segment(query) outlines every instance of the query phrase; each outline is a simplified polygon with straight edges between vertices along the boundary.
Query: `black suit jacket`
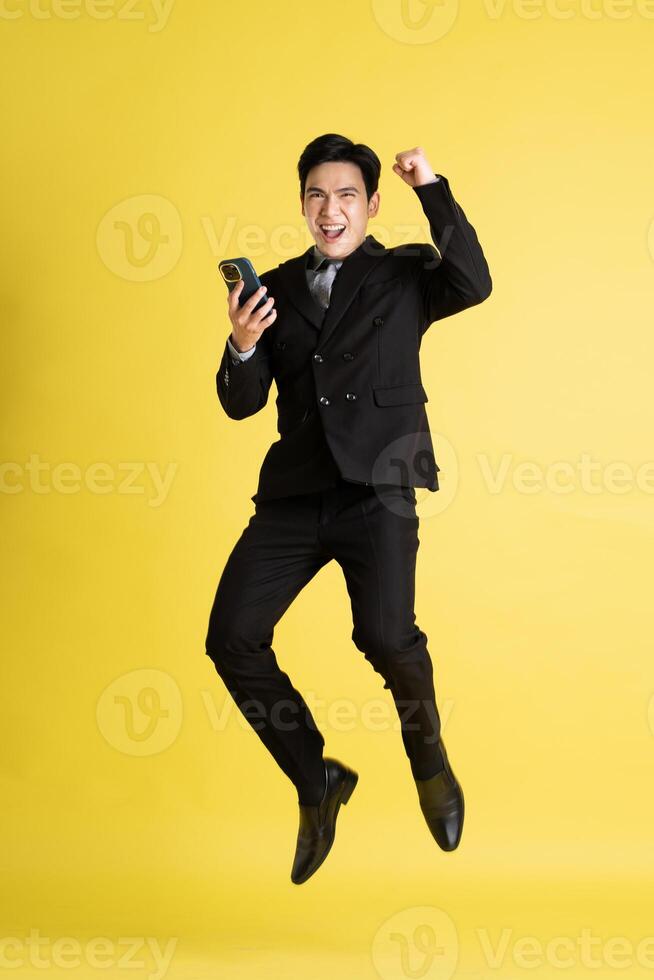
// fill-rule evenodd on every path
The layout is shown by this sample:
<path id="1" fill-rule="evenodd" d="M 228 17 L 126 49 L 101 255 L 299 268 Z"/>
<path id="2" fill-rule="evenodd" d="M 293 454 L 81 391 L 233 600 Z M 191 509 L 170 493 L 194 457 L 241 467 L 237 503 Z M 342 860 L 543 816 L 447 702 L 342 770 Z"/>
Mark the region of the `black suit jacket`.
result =
<path id="1" fill-rule="evenodd" d="M 250 359 L 234 364 L 226 344 L 215 382 L 221 405 L 231 419 L 245 419 L 265 406 L 273 379 L 277 387 L 278 440 L 269 448 L 261 467 L 257 497 L 290 495 L 311 488 L 311 476 L 317 477 L 327 446 L 334 470 L 348 480 L 370 484 L 386 483 L 438 490 L 438 471 L 425 407 L 428 397 L 421 380 L 419 352 L 425 331 L 434 322 L 482 302 L 491 294 L 492 282 L 486 260 L 474 229 L 451 193 L 448 180 L 440 174 L 440 180 L 413 188 L 429 221 L 433 244 L 413 243 L 387 249 L 371 235 L 344 260 L 333 283 L 329 308 L 325 313 L 314 300 L 307 285 L 305 267 L 311 249 L 258 276 L 275 300 L 277 319 L 262 334 Z"/>

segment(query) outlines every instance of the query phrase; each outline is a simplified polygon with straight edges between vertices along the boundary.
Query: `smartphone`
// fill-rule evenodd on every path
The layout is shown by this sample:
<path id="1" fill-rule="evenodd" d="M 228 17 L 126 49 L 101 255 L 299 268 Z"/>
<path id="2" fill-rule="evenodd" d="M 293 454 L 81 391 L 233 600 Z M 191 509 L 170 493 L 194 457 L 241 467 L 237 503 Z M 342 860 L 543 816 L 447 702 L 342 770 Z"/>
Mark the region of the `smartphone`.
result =
<path id="1" fill-rule="evenodd" d="M 244 285 L 239 300 L 239 307 L 243 305 L 262 285 L 251 262 L 247 258 L 240 257 L 229 260 L 222 260 L 219 264 L 219 270 L 230 292 L 242 278 Z M 258 309 L 267 302 L 268 296 L 266 292 L 253 309 Z"/>

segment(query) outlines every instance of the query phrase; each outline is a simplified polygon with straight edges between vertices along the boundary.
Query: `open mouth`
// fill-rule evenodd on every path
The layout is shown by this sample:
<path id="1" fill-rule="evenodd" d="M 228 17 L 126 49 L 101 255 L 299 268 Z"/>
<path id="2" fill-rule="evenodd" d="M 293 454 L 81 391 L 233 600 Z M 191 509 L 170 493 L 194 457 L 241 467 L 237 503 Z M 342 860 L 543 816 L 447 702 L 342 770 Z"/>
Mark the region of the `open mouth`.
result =
<path id="1" fill-rule="evenodd" d="M 345 230 L 345 226 L 341 224 L 327 224 L 319 226 L 322 236 L 328 241 L 334 241 L 338 240 Z"/>

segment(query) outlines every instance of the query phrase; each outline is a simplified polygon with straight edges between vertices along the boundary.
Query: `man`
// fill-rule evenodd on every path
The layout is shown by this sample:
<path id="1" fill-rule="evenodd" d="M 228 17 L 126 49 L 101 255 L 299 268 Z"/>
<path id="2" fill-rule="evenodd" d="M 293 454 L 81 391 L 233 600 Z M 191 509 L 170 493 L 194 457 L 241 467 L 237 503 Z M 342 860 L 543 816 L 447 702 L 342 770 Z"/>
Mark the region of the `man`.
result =
<path id="1" fill-rule="evenodd" d="M 352 608 L 352 640 L 390 689 L 401 721 L 402 737 L 425 820 L 438 845 L 449 852 L 459 846 L 465 803 L 442 742 L 426 635 L 415 623 L 414 604 L 418 525 L 415 486 L 440 489 L 425 407 L 427 396 L 420 377 L 419 349 L 429 324 L 484 301 L 493 289 L 488 267 L 475 232 L 452 195 L 447 178 L 434 173 L 421 146 L 397 154 L 393 172 L 411 188 L 428 218 L 434 245 L 413 244 L 387 249 L 366 231 L 368 220 L 378 214 L 380 161 L 371 148 L 328 133 L 308 144 L 298 161 L 301 209 L 316 245 L 260 276 L 262 289 L 240 306 L 241 283 L 227 296 L 231 331 L 216 378 L 220 404 L 231 419 L 245 419 L 265 406 L 273 379 L 277 386 L 278 440 L 269 448 L 260 470 L 254 513 L 229 556 L 216 591 L 206 639 L 206 651 L 236 703 L 298 792 L 299 827 L 290 880 L 304 883 L 323 862 L 333 844 L 338 808 L 349 800 L 359 777 L 353 769 L 321 753 L 325 742 L 303 698 L 279 666 L 272 645 L 274 627 L 304 586 L 333 558 L 342 567 Z M 255 312 L 254 307 L 268 291 L 267 301 Z"/>

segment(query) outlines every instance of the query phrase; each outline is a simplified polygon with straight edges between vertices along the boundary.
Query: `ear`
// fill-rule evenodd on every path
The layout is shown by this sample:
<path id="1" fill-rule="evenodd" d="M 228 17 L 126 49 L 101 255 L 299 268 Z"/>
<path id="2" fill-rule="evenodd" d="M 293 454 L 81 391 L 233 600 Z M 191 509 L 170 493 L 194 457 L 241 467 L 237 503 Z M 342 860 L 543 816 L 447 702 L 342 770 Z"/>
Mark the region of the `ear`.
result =
<path id="1" fill-rule="evenodd" d="M 300 192 L 301 212 L 302 215 L 305 216 L 304 205 L 304 199 L 302 193 L 303 192 Z"/>
<path id="2" fill-rule="evenodd" d="M 380 196 L 379 191 L 375 191 L 371 197 L 368 203 L 368 217 L 371 218 L 376 216 L 379 210 L 380 200 Z"/>

